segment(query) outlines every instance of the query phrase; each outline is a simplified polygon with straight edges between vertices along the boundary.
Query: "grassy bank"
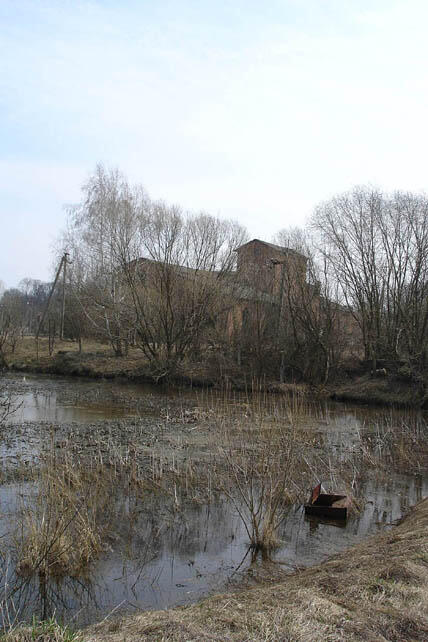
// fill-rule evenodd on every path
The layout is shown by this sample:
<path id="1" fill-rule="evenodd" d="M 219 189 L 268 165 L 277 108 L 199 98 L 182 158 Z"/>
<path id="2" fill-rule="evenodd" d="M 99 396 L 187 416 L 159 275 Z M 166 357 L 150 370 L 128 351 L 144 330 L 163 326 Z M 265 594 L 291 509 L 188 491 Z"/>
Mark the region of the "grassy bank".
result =
<path id="1" fill-rule="evenodd" d="M 148 613 L 122 620 L 107 621 L 86 631 L 84 637 L 89 642 L 133 642 L 139 640 L 185 641 L 207 640 L 242 641 L 247 640 L 311 642 L 367 640 L 404 642 L 428 640 L 428 498 L 416 505 L 402 523 L 390 531 L 373 537 L 365 542 L 319 566 L 294 574 L 281 583 L 214 597 L 193 606 Z"/>
<path id="2" fill-rule="evenodd" d="M 128 355 L 119 357 L 114 355 L 109 345 L 91 341 L 85 342 L 80 353 L 77 342 L 56 340 L 53 352 L 49 355 L 48 339 L 42 337 L 39 341 L 39 350 L 37 355 L 34 337 L 25 337 L 19 344 L 15 352 L 6 356 L 6 361 L 8 368 L 16 371 L 69 376 L 80 376 L 92 378 L 103 378 L 110 379 L 119 378 L 158 384 L 162 379 L 157 373 L 153 373 L 141 350 L 130 346 Z M 214 385 L 219 378 L 203 364 L 192 364 L 186 363 L 170 381 L 171 383 L 207 387 Z"/>
<path id="3" fill-rule="evenodd" d="M 53 618 L 45 621 L 39 621 L 35 620 L 31 626 L 23 627 L 18 627 L 3 636 L 0 635 L 0 642 L 86 642 L 79 632 L 73 632 L 67 627 L 62 627 Z"/>
<path id="4" fill-rule="evenodd" d="M 333 399 L 346 402 L 386 406 L 407 407 L 427 407 L 428 401 L 424 387 L 420 382 L 404 381 L 394 376 L 378 377 L 372 377 L 368 374 L 366 374 L 335 388 L 331 395 Z"/>
<path id="5" fill-rule="evenodd" d="M 65 636 L 60 628 L 51 627 L 51 633 L 40 625 L 17 629 L 2 638 L 2 642 L 26 642 L 30 640 L 42 640 L 46 642 L 73 640 L 84 642 L 136 642 L 142 640 L 188 642 L 204 640 L 237 642 L 254 641 L 275 642 L 279 640 L 290 642 L 361 641 L 398 642 L 428 640 L 428 498 L 413 508 L 400 524 L 387 532 L 376 536 L 318 566 L 292 575 L 282 582 L 213 597 L 192 606 L 147 613 L 132 617 L 108 620 L 81 632 L 74 637 Z"/>
<path id="6" fill-rule="evenodd" d="M 131 348 L 128 355 L 123 357 L 115 357 L 110 346 L 96 342 L 85 342 L 81 353 L 76 342 L 56 340 L 53 353 L 49 355 L 48 342 L 46 338 L 39 339 L 39 350 L 37 355 L 34 337 L 25 337 L 18 345 L 16 351 L 12 354 L 6 354 L 6 360 L 9 368 L 14 370 L 52 374 L 86 376 L 95 378 L 132 377 L 141 373 L 144 360 L 140 351 Z"/>
<path id="7" fill-rule="evenodd" d="M 37 356 L 34 337 L 24 337 L 13 354 L 6 354 L 6 361 L 8 368 L 15 371 L 68 376 L 79 376 L 97 379 L 101 378 L 110 379 L 118 378 L 150 383 L 163 383 L 163 378 L 152 372 L 146 359 L 140 349 L 130 347 L 128 355 L 120 357 L 114 355 L 109 345 L 91 341 L 85 342 L 81 353 L 76 342 L 56 340 L 53 353 L 49 354 L 48 338 L 39 338 L 39 351 Z M 168 379 L 170 384 L 208 388 L 213 387 L 225 387 L 242 391 L 255 386 L 252 377 L 239 368 L 231 366 L 225 369 L 204 361 L 200 363 L 184 362 L 177 373 Z M 268 392 L 306 394 L 311 390 L 305 384 L 282 384 L 265 380 L 261 383 L 257 381 L 257 388 L 261 387 Z"/>
<path id="8" fill-rule="evenodd" d="M 39 342 L 39 354 L 37 358 L 34 339 L 26 336 L 20 343 L 15 353 L 7 355 L 7 362 L 10 369 L 18 371 L 57 375 L 112 379 L 117 378 L 153 383 L 159 383 L 159 377 L 152 373 L 141 351 L 131 347 L 128 356 L 114 357 L 110 346 L 96 342 L 85 342 L 83 352 L 79 352 L 77 343 L 69 341 L 57 341 L 53 353 L 49 354 L 47 339 L 42 338 Z M 311 387 L 305 384 L 281 383 L 264 380 L 262 386 L 266 391 L 283 394 L 314 395 L 331 398 L 340 401 L 378 405 L 409 407 L 426 407 L 428 402 L 423 385 L 408 381 L 404 381 L 392 376 L 373 378 L 369 374 L 349 379 L 343 384 L 332 384 L 322 389 Z M 235 390 L 243 390 L 254 385 L 251 376 L 247 376 L 237 368 L 234 372 L 223 373 L 215 372 L 205 364 L 184 363 L 180 371 L 169 381 L 173 384 L 206 387 L 226 385 Z"/>

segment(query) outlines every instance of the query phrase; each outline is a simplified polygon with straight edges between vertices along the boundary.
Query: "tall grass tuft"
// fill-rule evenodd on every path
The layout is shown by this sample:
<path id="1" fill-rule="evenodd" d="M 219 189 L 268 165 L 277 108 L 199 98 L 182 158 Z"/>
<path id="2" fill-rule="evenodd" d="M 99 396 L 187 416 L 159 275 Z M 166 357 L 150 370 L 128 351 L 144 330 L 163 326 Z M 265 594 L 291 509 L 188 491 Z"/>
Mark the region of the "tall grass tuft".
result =
<path id="1" fill-rule="evenodd" d="M 51 618 L 41 621 L 34 618 L 31 626 L 21 626 L 15 627 L 3 635 L 0 635 L 0 642 L 83 642 L 84 639 L 80 633 L 74 632 L 66 626 L 64 627 L 57 623 L 55 619 Z"/>
<path id="2" fill-rule="evenodd" d="M 223 444 L 219 448 L 219 453 L 225 463 L 222 473 L 221 486 L 223 491 L 232 503 L 243 523 L 248 535 L 250 548 L 254 560 L 260 553 L 263 559 L 268 559 L 278 544 L 277 530 L 286 516 L 288 507 L 295 501 L 301 490 L 296 479 L 296 471 L 299 454 L 299 440 L 297 425 L 300 413 L 296 398 L 291 398 L 281 406 L 278 405 L 268 413 L 258 397 L 254 402 L 246 405 L 245 416 L 237 416 L 232 422 L 226 418 L 223 426 L 222 439 Z"/>

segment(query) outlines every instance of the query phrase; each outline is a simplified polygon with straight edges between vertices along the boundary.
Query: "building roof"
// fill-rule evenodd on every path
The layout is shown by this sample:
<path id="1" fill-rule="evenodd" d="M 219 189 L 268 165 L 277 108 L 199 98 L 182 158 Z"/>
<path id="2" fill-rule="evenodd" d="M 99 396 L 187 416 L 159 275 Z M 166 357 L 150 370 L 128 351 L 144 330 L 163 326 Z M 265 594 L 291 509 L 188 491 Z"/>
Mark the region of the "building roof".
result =
<path id="1" fill-rule="evenodd" d="M 281 246 L 258 239 L 253 239 L 235 249 L 236 252 L 247 246 L 253 243 L 259 243 L 284 254 L 294 254 L 302 257 L 307 258 L 305 255 L 291 248 Z"/>

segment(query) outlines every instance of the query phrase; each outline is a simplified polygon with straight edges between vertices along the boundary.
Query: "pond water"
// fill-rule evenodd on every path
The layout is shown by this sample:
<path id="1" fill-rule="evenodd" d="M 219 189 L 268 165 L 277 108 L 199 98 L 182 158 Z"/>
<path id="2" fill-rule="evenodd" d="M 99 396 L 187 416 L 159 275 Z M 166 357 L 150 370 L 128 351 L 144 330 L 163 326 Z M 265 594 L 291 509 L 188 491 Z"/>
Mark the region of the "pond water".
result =
<path id="1" fill-rule="evenodd" d="M 8 418 L 8 423 L 39 422 L 61 423 L 66 422 L 90 422 L 135 416 L 136 412 L 132 410 L 124 404 L 109 403 L 105 398 L 114 386 L 101 382 L 86 381 L 81 379 L 50 379 L 46 377 L 36 377 L 28 374 L 23 376 L 6 377 L 6 380 L 15 394 L 15 411 Z M 137 391 L 139 395 L 143 394 L 144 388 Z M 88 391 L 93 393 L 88 400 Z"/>
<path id="2" fill-rule="evenodd" d="M 49 611 L 66 620 L 81 625 L 102 619 L 109 614 L 151 608 L 158 609 L 194 601 L 216 590 L 224 590 L 253 569 L 248 551 L 248 535 L 238 513 L 226 499 L 218 498 L 209 502 L 192 503 L 176 513 L 143 508 L 134 516 L 131 536 L 112 541 L 94 565 L 89 577 L 76 579 L 69 578 L 49 585 Z M 139 422 L 146 426 L 158 426 L 172 404 L 204 405 L 200 393 L 195 391 L 167 391 L 151 386 L 132 386 L 103 382 L 11 376 L 7 382 L 19 406 L 15 414 L 9 418 L 0 449 L 3 472 L 18 465 L 35 463 L 39 449 L 55 425 L 55 440 L 58 431 L 68 430 L 77 433 L 82 424 L 95 427 L 112 423 L 123 433 L 126 422 Z M 404 473 L 391 472 L 388 477 L 369 475 L 361 482 L 361 496 L 365 498 L 359 512 L 353 512 L 344 525 L 306 517 L 301 504 L 289 508 L 278 533 L 280 543 L 273 558 L 286 570 L 316 564 L 380 529 L 387 528 L 413 504 L 428 495 L 428 473 L 423 470 L 412 471 L 411 467 Z M 395 416 L 392 412 L 336 404 L 326 406 L 321 418 L 317 417 L 307 426 L 315 438 L 339 460 L 344 453 L 358 447 L 367 431 L 373 431 L 380 418 L 388 416 L 392 424 Z M 0 487 L 0 550 L 2 554 L 4 576 L 12 581 L 14 570 L 10 565 L 7 547 L 19 517 L 21 507 L 32 502 L 37 489 L 33 483 L 24 480 L 5 483 Z M 14 607 L 22 618 L 39 612 L 42 598 L 46 601 L 46 586 L 41 589 L 37 579 L 25 582 L 14 596 Z"/>

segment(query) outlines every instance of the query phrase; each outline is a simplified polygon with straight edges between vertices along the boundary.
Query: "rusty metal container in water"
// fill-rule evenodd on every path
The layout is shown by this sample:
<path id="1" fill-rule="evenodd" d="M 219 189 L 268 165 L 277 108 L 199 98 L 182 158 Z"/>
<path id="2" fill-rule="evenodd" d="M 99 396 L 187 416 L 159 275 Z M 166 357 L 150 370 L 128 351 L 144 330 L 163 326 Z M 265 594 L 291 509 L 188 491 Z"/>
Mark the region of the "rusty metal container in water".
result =
<path id="1" fill-rule="evenodd" d="M 309 502 L 304 506 L 306 514 L 315 516 L 326 517 L 330 519 L 345 520 L 347 519 L 347 510 L 351 504 L 351 500 L 348 496 L 340 494 L 333 494 L 323 493 L 321 483 L 313 489 Z"/>

